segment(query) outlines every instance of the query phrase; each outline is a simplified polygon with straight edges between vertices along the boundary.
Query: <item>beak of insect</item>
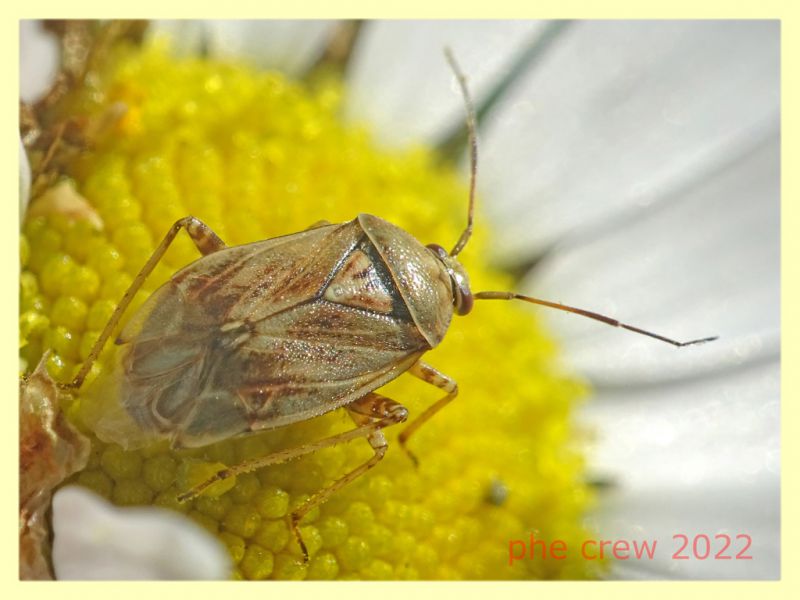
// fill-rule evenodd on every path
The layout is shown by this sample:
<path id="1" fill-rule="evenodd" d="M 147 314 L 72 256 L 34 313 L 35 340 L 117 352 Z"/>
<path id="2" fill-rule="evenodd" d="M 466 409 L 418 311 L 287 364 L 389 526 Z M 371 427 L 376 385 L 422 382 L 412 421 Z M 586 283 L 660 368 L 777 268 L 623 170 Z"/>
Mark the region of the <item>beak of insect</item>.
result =
<path id="1" fill-rule="evenodd" d="M 468 314 L 472 309 L 474 302 L 474 297 L 470 289 L 469 278 L 463 266 L 454 256 L 449 255 L 443 247 L 437 244 L 430 244 L 426 247 L 431 250 L 434 254 L 442 263 L 450 278 L 451 282 L 453 298 L 453 302 L 456 314 L 462 316 Z"/>

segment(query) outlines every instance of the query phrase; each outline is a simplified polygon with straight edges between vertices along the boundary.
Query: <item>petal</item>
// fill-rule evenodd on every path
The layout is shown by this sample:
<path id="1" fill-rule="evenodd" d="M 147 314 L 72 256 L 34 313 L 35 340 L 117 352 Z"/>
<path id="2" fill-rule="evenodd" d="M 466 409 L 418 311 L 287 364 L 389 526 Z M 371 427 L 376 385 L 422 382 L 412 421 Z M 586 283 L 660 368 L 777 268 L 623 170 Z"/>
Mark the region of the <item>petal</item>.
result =
<path id="1" fill-rule="evenodd" d="M 658 548 L 653 559 L 619 561 L 614 564 L 617 575 L 627 578 L 652 577 L 734 579 L 777 579 L 780 575 L 780 365 L 776 360 L 727 375 L 648 389 L 630 389 L 602 394 L 583 410 L 582 421 L 600 433 L 596 445 L 587 452 L 590 470 L 611 481 L 612 486 L 603 494 L 595 524 L 604 539 L 657 540 Z M 684 554 L 692 556 L 694 536 L 705 534 L 711 539 L 713 555 L 721 550 L 725 540 L 713 536 L 726 533 L 734 540 L 726 554 L 734 557 L 746 543 L 736 535 L 748 535 L 753 542 L 748 552 L 753 560 L 718 559 L 684 560 L 671 558 L 680 545 L 673 535 L 688 535 L 690 542 Z M 702 538 L 698 543 L 699 554 L 704 551 Z"/>
<path id="2" fill-rule="evenodd" d="M 48 90 L 58 71 L 60 51 L 58 42 L 55 36 L 45 31 L 39 20 L 20 20 L 20 98 L 27 103 L 33 103 L 40 99 Z"/>
<path id="3" fill-rule="evenodd" d="M 468 76 L 471 93 L 476 99 L 486 94 L 500 78 L 511 60 L 545 26 L 543 21 L 374 21 L 367 24 L 355 48 L 347 79 L 349 96 L 346 111 L 348 120 L 369 123 L 382 143 L 394 146 L 437 141 L 454 126 L 465 121 L 463 103 L 452 73 L 443 55 L 445 46 L 451 47 L 461 67 Z"/>
<path id="4" fill-rule="evenodd" d="M 159 508 L 117 508 L 83 487 L 71 486 L 59 490 L 53 497 L 53 526 L 54 532 L 53 555 L 54 568 L 58 579 L 87 580 L 135 579 L 140 580 L 225 579 L 230 576 L 231 568 L 228 554 L 216 539 L 184 516 Z"/>
<path id="5" fill-rule="evenodd" d="M 713 343 L 680 349 L 566 313 L 545 310 L 547 318 L 561 332 L 566 360 L 577 370 L 590 378 L 597 388 L 697 376 L 713 369 L 732 369 L 778 356 L 780 329 L 779 243 L 780 237 L 779 172 L 780 143 L 777 127 L 767 138 L 685 190 L 678 191 L 670 201 L 632 219 L 619 222 L 595 238 L 557 249 L 522 286 L 534 295 L 593 310 L 681 341 L 718 334 L 721 338 Z"/>
<path id="6" fill-rule="evenodd" d="M 198 52 L 202 49 L 219 58 L 243 58 L 255 65 L 266 68 L 275 68 L 297 76 L 307 70 L 322 53 L 337 22 L 330 20 L 181 20 L 177 21 L 158 21 L 154 23 L 153 33 L 165 32 L 175 39 L 177 51 L 188 54 Z"/>
<path id="7" fill-rule="evenodd" d="M 674 190 L 704 176 L 720 162 L 720 156 L 736 154 L 773 129 L 779 117 L 779 25 L 777 21 L 594 21 L 577 23 L 558 39 L 549 53 L 496 107 L 481 145 L 482 160 L 478 181 L 487 199 L 486 206 L 504 236 L 497 241 L 497 256 L 508 262 L 521 255 L 534 256 L 575 230 L 585 231 L 623 213 L 642 212 L 672 199 Z"/>

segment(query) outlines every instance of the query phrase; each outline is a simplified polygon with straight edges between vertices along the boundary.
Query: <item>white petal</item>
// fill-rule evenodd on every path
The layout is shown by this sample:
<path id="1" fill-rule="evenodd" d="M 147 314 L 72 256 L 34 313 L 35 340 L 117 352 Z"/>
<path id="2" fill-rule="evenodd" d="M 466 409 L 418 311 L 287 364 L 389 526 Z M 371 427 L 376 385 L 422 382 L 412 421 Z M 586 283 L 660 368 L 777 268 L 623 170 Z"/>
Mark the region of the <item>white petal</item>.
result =
<path id="1" fill-rule="evenodd" d="M 259 67 L 279 69 L 290 74 L 301 74 L 321 55 L 337 22 L 328 20 L 213 20 L 203 21 L 182 20 L 178 21 L 160 21 L 155 24 L 154 33 L 167 32 L 176 39 L 178 50 L 184 53 L 198 52 L 204 43 L 210 55 L 219 58 L 242 58 Z"/>
<path id="2" fill-rule="evenodd" d="M 650 206 L 671 200 L 671 193 L 714 169 L 722 155 L 740 152 L 773 128 L 779 117 L 779 25 L 777 21 L 594 21 L 577 23 L 558 39 L 547 57 L 500 102 L 485 126 L 479 181 L 489 211 L 503 233 L 495 251 L 503 260 L 521 254 L 534 254 L 578 228 L 597 225 L 621 212 L 647 210 Z"/>
<path id="3" fill-rule="evenodd" d="M 651 382 L 699 375 L 711 369 L 732 368 L 778 355 L 780 327 L 779 244 L 780 239 L 779 170 L 780 142 L 776 128 L 771 135 L 741 156 L 663 204 L 579 244 L 559 248 L 523 286 L 530 294 L 595 311 L 681 341 L 719 334 L 720 340 L 699 346 L 678 348 L 574 315 L 541 309 L 564 341 L 564 354 L 570 365 L 600 386 L 628 385 L 637 381 Z"/>
<path id="4" fill-rule="evenodd" d="M 55 573 L 58 579 L 79 580 L 150 580 L 225 579 L 230 576 L 231 568 L 228 554 L 219 542 L 187 518 L 174 512 L 158 508 L 117 508 L 95 494 L 79 486 L 70 486 L 57 491 L 53 499 L 53 526 L 54 532 L 53 555 Z"/>
<path id="5" fill-rule="evenodd" d="M 20 98 L 27 103 L 33 103 L 40 99 L 49 88 L 58 71 L 60 52 L 58 42 L 55 36 L 43 30 L 41 22 L 36 20 L 20 20 Z"/>
<path id="6" fill-rule="evenodd" d="M 657 539 L 658 546 L 654 560 L 615 562 L 616 575 L 626 578 L 721 578 L 725 579 L 778 578 L 780 574 L 780 364 L 775 361 L 720 377 L 653 388 L 636 388 L 602 395 L 584 408 L 581 420 L 597 431 L 597 444 L 587 452 L 590 471 L 610 480 L 613 486 L 601 494 L 601 508 L 594 523 L 603 539 Z M 751 560 L 720 559 L 690 560 L 672 559 L 672 554 L 681 547 L 671 536 L 704 534 L 710 536 L 714 555 L 722 548 L 723 539 L 714 540 L 714 535 L 723 533 L 731 536 L 748 535 L 752 539 Z M 745 543 L 741 539 L 733 543 L 727 555 L 735 556 Z M 703 540 L 699 540 L 699 552 L 703 553 Z M 685 554 L 693 554 L 691 544 Z"/>
<path id="7" fill-rule="evenodd" d="M 438 21 L 377 21 L 368 23 L 356 47 L 348 73 L 348 95 L 347 116 L 350 120 L 369 124 L 383 144 L 399 146 L 411 143 L 436 141 L 465 119 L 463 103 L 453 75 L 444 59 L 443 50 L 449 45 L 468 78 L 473 98 L 479 98 L 496 83 L 511 60 L 545 25 L 540 21 Z"/>

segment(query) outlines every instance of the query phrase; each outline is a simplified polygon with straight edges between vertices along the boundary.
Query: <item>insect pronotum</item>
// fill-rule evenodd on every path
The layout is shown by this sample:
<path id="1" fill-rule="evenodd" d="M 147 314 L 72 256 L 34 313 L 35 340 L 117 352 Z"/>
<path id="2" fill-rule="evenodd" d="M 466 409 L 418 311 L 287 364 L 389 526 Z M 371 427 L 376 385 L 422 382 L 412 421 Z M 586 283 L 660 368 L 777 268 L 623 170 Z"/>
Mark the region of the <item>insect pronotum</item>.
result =
<path id="1" fill-rule="evenodd" d="M 590 311 L 506 291 L 471 292 L 467 274 L 457 258 L 470 239 L 473 226 L 477 157 L 475 113 L 463 74 L 449 50 L 444 51 L 460 87 L 466 108 L 470 159 L 470 178 L 467 225 L 450 252 L 435 243 L 425 246 L 403 230 L 373 215 L 361 214 L 348 223 L 332 224 L 322 221 L 301 232 L 229 248 L 206 224 L 189 215 L 172 226 L 127 290 L 74 379 L 61 387 L 79 388 L 133 298 L 181 229 L 186 231 L 202 255 L 153 293 L 126 325 L 115 342 L 124 347 L 118 365 L 120 411 L 105 416 L 97 433 L 129 447 L 154 439 L 168 439 L 174 447 L 200 447 L 234 436 L 295 423 L 343 407 L 355 423 L 355 429 L 226 468 L 178 496 L 181 501 L 192 499 L 215 482 L 364 436 L 375 452 L 369 460 L 317 492 L 287 517 L 306 560 L 309 556 L 297 526 L 302 517 L 341 488 L 376 465 L 388 449 L 382 428 L 406 421 L 409 413 L 403 405 L 374 391 L 405 371 L 445 392 L 397 436 L 400 445 L 416 464 L 417 460 L 406 445 L 417 430 L 458 395 L 458 383 L 422 360 L 424 353 L 441 343 L 454 313 L 468 315 L 475 300 L 521 300 L 580 315 L 681 347 L 713 340 L 709 338 L 680 342 Z M 142 434 L 138 441 L 127 432 Z"/>

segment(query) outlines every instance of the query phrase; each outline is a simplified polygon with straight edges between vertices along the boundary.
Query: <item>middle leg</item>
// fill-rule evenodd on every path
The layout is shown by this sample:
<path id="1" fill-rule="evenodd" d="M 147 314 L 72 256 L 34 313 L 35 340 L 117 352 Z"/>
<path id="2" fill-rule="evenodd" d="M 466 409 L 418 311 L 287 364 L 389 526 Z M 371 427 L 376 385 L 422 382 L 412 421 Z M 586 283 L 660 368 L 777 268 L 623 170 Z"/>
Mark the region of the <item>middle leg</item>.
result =
<path id="1" fill-rule="evenodd" d="M 407 440 L 426 422 L 435 414 L 452 401 L 458 395 L 458 385 L 455 380 L 419 359 L 408 371 L 410 374 L 446 392 L 446 395 L 429 407 L 403 430 L 398 437 L 398 441 L 415 466 L 418 466 L 419 462 L 415 455 L 407 448 Z"/>

